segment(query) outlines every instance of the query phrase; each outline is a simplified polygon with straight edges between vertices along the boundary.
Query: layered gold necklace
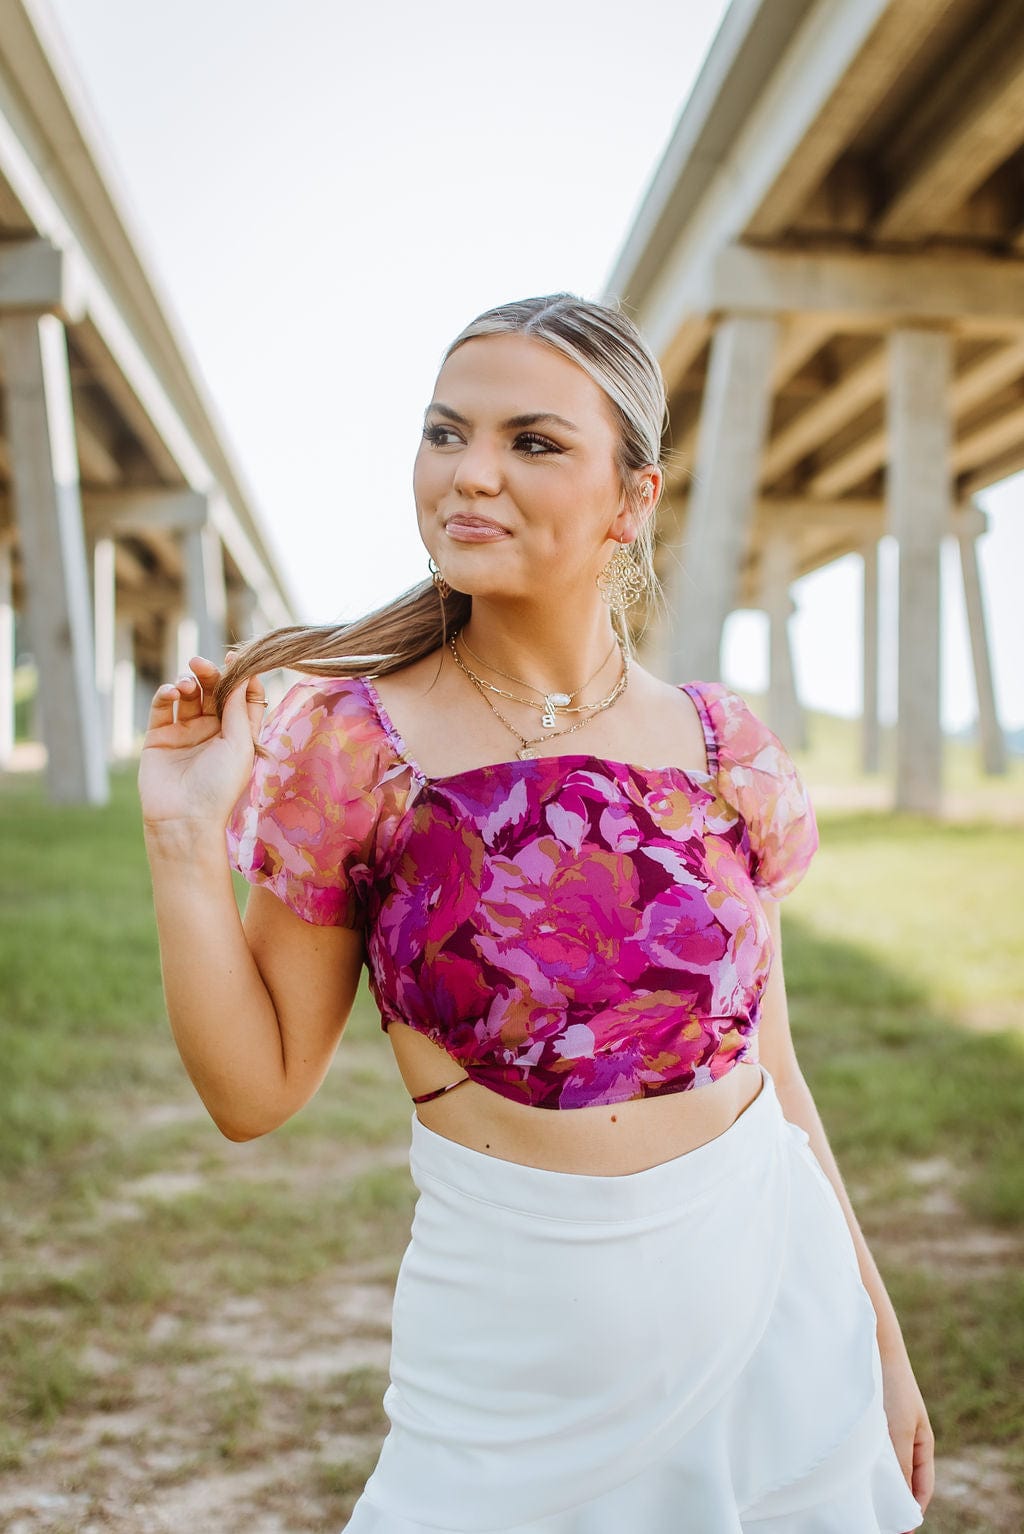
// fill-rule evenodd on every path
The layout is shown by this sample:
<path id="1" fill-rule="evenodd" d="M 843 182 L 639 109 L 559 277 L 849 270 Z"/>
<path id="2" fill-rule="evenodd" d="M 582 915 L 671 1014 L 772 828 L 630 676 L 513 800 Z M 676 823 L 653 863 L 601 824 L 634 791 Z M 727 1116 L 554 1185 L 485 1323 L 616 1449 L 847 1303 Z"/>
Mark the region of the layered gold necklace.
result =
<path id="1" fill-rule="evenodd" d="M 591 677 L 579 684 L 570 692 L 547 692 L 490 664 L 473 650 L 461 629 L 458 636 L 469 653 L 495 673 L 515 682 L 542 697 L 543 704 L 539 706 L 542 716 L 541 721 L 545 728 L 553 728 L 556 722 L 556 710 L 563 713 L 577 713 L 586 711 L 594 705 L 570 706 L 577 694 L 590 684 L 603 668 L 614 651 L 617 640 L 613 640 L 613 644 Z M 529 704 L 531 700 L 514 697 L 482 678 L 476 678 L 489 690 L 518 702 Z"/>
<path id="2" fill-rule="evenodd" d="M 488 696 L 488 692 L 534 707 L 539 705 L 500 688 L 477 675 L 462 659 L 455 644 L 461 630 L 450 635 L 449 644 L 455 662 L 473 683 L 495 715 L 520 742 L 517 757 L 524 760 L 535 757 L 534 747 L 549 740 L 574 733 L 584 727 L 594 716 L 610 707 L 622 695 L 628 684 L 630 658 L 621 639 L 616 637 L 624 666 L 617 684 L 606 697 L 594 703 L 570 708 L 571 701 L 588 683 L 582 683 L 571 692 L 548 692 L 491 666 L 493 671 L 543 696 L 542 723 L 546 726 L 556 723 L 556 709 L 566 713 L 586 711 L 587 717 L 564 729 L 533 738 L 526 737 L 501 713 Z M 607 661 L 607 656 L 593 676 L 597 676 Z"/>

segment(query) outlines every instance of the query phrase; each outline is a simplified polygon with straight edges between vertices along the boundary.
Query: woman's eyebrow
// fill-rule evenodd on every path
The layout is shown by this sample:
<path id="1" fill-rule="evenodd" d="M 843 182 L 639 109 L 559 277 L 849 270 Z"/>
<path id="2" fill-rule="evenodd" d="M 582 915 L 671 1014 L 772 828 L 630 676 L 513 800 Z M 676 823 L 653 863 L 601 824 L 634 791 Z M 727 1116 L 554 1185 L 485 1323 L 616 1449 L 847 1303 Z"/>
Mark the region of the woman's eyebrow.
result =
<path id="1" fill-rule="evenodd" d="M 545 421 L 555 423 L 571 433 L 579 434 L 579 428 L 566 418 L 551 412 L 536 412 L 519 415 L 508 419 L 501 424 L 501 429 L 508 430 L 528 427 Z M 471 426 L 470 421 L 450 406 L 437 402 L 432 402 L 424 413 L 425 420 L 431 411 L 444 416 L 465 427 Z"/>

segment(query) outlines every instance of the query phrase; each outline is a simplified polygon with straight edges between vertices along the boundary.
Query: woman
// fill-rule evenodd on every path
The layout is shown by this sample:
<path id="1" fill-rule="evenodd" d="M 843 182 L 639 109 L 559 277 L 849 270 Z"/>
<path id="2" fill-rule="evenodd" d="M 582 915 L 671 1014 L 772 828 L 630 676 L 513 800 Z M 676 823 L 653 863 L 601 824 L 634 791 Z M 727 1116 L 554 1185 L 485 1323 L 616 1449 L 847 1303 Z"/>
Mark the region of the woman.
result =
<path id="1" fill-rule="evenodd" d="M 414 497 L 433 578 L 366 620 L 336 629 L 286 628 L 245 645 L 221 672 L 204 656 L 156 694 L 139 773 L 170 1021 L 187 1069 L 218 1127 L 236 1141 L 267 1133 L 301 1108 L 321 1084 L 349 1014 L 363 962 L 413 1108 L 410 1165 L 420 1195 L 395 1294 L 387 1440 L 347 1528 L 355 1534 L 501 1530 L 508 1534 L 898 1534 L 919 1526 L 933 1486 L 933 1436 L 894 1312 L 848 1200 L 788 1033 L 778 902 L 802 877 L 819 840 L 813 810 L 792 759 L 736 693 L 716 682 L 664 683 L 633 660 L 625 610 L 653 580 L 651 549 L 667 405 L 657 360 L 618 309 L 560 293 L 504 305 L 474 320 L 445 353 L 414 466 Z M 279 666 L 306 672 L 265 719 L 260 673 Z M 224 851 L 254 887 L 239 920 Z"/>

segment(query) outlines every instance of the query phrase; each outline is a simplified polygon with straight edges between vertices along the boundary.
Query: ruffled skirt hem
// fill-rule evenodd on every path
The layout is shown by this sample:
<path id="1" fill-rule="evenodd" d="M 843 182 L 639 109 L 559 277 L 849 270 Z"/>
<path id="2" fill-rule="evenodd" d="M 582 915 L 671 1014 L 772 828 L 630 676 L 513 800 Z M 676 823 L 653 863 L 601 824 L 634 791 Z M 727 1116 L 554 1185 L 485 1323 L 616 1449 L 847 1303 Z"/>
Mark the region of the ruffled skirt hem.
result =
<path id="1" fill-rule="evenodd" d="M 437 1136 L 413 1118 L 412 1173 L 420 1194 L 394 1300 L 391 1382 L 383 1402 L 392 1426 L 346 1529 L 351 1534 L 910 1534 L 925 1517 L 903 1474 L 884 1415 L 876 1320 L 842 1208 L 802 1129 L 785 1120 L 769 1072 L 762 1066 L 762 1091 L 725 1134 L 692 1152 L 638 1174 L 609 1178 L 552 1173 L 497 1160 Z"/>

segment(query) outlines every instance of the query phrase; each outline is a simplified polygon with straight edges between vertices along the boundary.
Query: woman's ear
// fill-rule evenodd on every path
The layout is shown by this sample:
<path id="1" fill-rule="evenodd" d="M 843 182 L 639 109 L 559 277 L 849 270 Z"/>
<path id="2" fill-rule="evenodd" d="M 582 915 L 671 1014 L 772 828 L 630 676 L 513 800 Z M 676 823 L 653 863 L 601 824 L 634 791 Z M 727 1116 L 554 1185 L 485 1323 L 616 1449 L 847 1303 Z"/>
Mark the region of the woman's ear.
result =
<path id="1" fill-rule="evenodd" d="M 658 465 L 648 465 L 638 473 L 635 481 L 633 499 L 623 494 L 623 501 L 609 535 L 619 541 L 630 542 L 635 540 L 641 528 L 654 511 L 662 488 L 663 476 Z"/>
<path id="2" fill-rule="evenodd" d="M 657 504 L 663 488 L 664 476 L 660 467 L 653 464 L 647 466 L 642 472 L 642 479 L 640 488 L 641 498 L 641 503 L 647 506 L 652 511 Z"/>

